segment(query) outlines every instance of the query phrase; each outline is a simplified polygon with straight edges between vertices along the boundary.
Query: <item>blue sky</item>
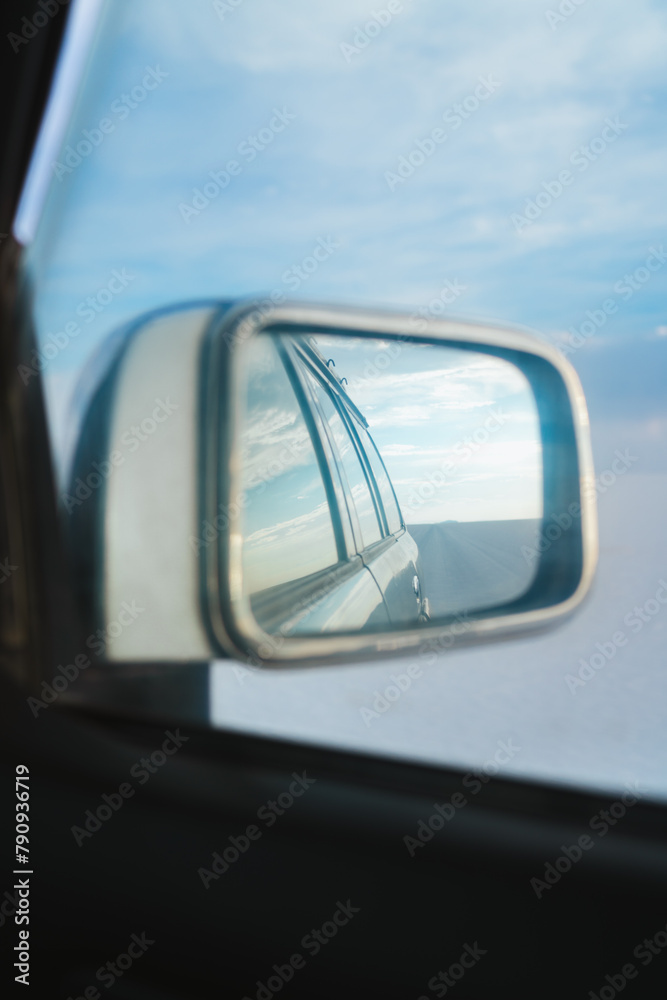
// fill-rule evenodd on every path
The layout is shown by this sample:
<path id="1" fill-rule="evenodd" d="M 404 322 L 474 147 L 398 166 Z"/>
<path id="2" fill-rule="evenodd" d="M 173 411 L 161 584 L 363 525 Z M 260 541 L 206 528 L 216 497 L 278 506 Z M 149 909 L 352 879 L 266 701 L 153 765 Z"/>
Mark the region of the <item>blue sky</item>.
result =
<path id="1" fill-rule="evenodd" d="M 400 344 L 375 339 L 320 337 L 316 339 L 325 357 L 334 361 L 337 375 L 348 379 L 347 393 L 367 419 L 371 435 L 382 456 L 393 485 L 406 524 L 534 518 L 542 517 L 542 467 L 539 421 L 533 393 L 526 378 L 510 363 L 484 354 L 440 346 Z"/>
<path id="2" fill-rule="evenodd" d="M 667 219 L 664 179 L 666 8 L 649 0 L 587 0 L 565 21 L 549 26 L 550 3 L 413 0 L 379 30 L 369 26 L 373 6 L 358 0 L 316 6 L 306 0 L 246 0 L 225 12 L 207 0 L 146 0 L 132 4 L 107 3 L 63 145 L 75 145 L 106 116 L 115 127 L 69 174 L 53 178 L 29 259 L 39 340 L 77 320 L 82 331 L 44 369 L 57 448 L 61 446 L 73 386 L 84 364 L 114 327 L 143 310 L 189 298 L 250 296 L 278 289 L 294 298 L 418 309 L 437 299 L 447 282 L 460 289 L 446 313 L 528 326 L 559 342 L 611 296 L 619 306 L 573 360 L 577 364 L 593 357 L 598 338 L 632 338 L 642 349 L 663 351 L 667 342 L 666 263 L 626 296 L 616 289 L 663 243 Z M 240 169 L 200 213 L 184 221 L 182 206 L 233 159 Z M 149 66 L 168 75 L 121 119 L 116 103 L 142 81 Z M 126 275 L 126 284 L 90 322 L 82 316 L 82 302 L 106 289 L 115 269 Z M 417 162 L 435 128 L 446 136 L 400 183 L 392 181 L 404 156 Z M 325 260 L 302 280 L 297 270 L 322 239 L 332 248 Z M 519 233 L 514 221 L 537 198 L 543 207 Z M 244 142 L 260 134 L 269 139 L 250 161 Z M 565 169 L 572 177 L 556 198 L 558 175 Z M 475 98 L 481 81 L 493 81 L 485 99 Z M 351 55 L 348 46 L 372 34 L 366 45 Z"/>

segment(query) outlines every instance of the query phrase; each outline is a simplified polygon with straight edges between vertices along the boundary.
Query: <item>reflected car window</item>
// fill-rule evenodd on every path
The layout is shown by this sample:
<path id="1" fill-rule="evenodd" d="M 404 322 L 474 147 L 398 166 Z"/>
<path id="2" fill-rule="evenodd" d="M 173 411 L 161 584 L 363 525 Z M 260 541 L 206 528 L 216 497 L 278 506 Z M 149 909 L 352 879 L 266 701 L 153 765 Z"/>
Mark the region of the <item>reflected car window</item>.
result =
<path id="1" fill-rule="evenodd" d="M 396 498 L 387 473 L 374 442 L 366 429 L 356 422 L 355 428 L 360 438 L 371 466 L 380 494 L 388 524 L 389 532 L 393 534 L 399 531 L 402 525 L 402 519 Z"/>
<path id="2" fill-rule="evenodd" d="M 339 464 L 346 478 L 357 515 L 362 537 L 362 547 L 365 548 L 382 539 L 382 534 L 375 507 L 366 477 L 354 444 L 338 410 L 325 387 L 309 372 L 308 377 L 331 433 L 332 441 L 337 452 Z"/>
<path id="3" fill-rule="evenodd" d="M 245 359 L 247 390 L 243 399 L 240 426 L 243 509 L 241 520 L 243 593 L 251 595 L 267 588 L 294 581 L 335 565 L 338 560 L 334 530 L 322 475 L 313 443 L 296 395 L 276 347 L 269 338 L 257 338 L 247 350 Z"/>

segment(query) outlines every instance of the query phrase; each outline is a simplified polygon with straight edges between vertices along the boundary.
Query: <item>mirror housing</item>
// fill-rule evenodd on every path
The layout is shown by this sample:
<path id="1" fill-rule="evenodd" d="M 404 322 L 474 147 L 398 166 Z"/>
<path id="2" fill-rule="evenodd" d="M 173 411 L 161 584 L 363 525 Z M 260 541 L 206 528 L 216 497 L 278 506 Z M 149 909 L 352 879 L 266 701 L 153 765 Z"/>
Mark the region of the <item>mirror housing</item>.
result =
<path id="1" fill-rule="evenodd" d="M 79 404 L 82 422 L 68 490 L 61 495 L 85 630 L 99 636 L 100 657 L 112 661 L 176 661 L 231 657 L 258 665 L 327 663 L 422 648 L 438 649 L 553 624 L 576 609 L 591 584 L 597 555 L 595 493 L 587 413 L 581 385 L 571 365 L 556 349 L 525 332 L 452 320 L 423 320 L 417 333 L 414 319 L 404 315 L 293 303 L 274 305 L 265 302 L 185 306 L 144 317 L 120 333 L 95 377 L 83 376 L 89 399 Z M 373 338 L 392 345 L 444 347 L 460 352 L 477 352 L 517 369 L 533 392 L 542 448 L 542 520 L 536 541 L 534 574 L 525 591 L 502 604 L 433 618 L 430 595 L 414 592 L 415 624 L 372 625 L 306 635 L 262 628 L 244 600 L 239 572 L 245 492 L 240 487 L 239 364 L 257 337 L 292 344 L 311 338 Z"/>

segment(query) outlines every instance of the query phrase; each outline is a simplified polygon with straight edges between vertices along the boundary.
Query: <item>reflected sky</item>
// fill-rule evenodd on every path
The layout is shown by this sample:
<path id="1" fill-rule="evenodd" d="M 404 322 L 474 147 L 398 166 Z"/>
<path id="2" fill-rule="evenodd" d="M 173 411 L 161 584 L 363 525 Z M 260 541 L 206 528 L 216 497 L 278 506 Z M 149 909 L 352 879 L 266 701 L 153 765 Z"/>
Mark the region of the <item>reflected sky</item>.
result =
<path id="1" fill-rule="evenodd" d="M 248 595 L 333 567 L 338 561 L 332 518 L 314 447 L 298 401 L 274 344 L 266 336 L 252 339 L 242 350 L 238 371 L 240 394 L 237 434 L 239 441 L 239 495 L 244 497 L 239 527 L 244 591 Z"/>
<path id="2" fill-rule="evenodd" d="M 143 310 L 189 298 L 222 298 L 278 291 L 293 298 L 404 307 L 434 315 L 448 313 L 528 325 L 561 342 L 580 332 L 585 355 L 607 338 L 659 341 L 667 334 L 664 177 L 665 93 L 664 59 L 667 11 L 659 1 L 585 3 L 555 26 L 546 16 L 548 5 L 486 0 L 408 3 L 383 29 L 365 32 L 370 6 L 363 0 L 316 6 L 306 0 L 246 0 L 226 13 L 207 0 L 144 0 L 136 4 L 102 3 L 103 16 L 72 120 L 54 169 L 47 204 L 30 255 L 38 333 L 43 348 L 73 322 L 78 328 L 44 367 L 56 442 L 60 442 L 74 380 L 109 330 Z"/>
<path id="3" fill-rule="evenodd" d="M 326 358 L 334 362 L 335 374 L 348 379 L 346 390 L 369 422 L 369 429 L 388 470 L 407 524 L 437 523 L 448 520 L 471 521 L 539 518 L 542 514 L 542 453 L 538 414 L 532 390 L 522 373 L 508 362 L 477 352 L 427 345 L 415 345 L 375 339 L 322 337 L 314 338 Z"/>

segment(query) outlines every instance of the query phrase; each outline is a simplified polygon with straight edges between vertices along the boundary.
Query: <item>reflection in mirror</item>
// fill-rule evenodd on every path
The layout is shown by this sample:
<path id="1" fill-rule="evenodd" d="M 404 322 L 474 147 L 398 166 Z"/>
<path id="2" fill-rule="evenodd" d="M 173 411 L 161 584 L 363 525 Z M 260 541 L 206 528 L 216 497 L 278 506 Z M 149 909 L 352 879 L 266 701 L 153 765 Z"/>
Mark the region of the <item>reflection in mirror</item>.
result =
<path id="1" fill-rule="evenodd" d="M 230 587 L 236 610 L 252 617 L 264 632 L 286 636 L 410 627 L 507 604 L 527 592 L 536 572 L 535 546 L 543 511 L 542 447 L 538 412 L 530 384 L 520 370 L 508 361 L 473 349 L 355 336 L 261 334 L 240 346 L 236 371 L 234 492 L 245 499 L 231 538 Z"/>

